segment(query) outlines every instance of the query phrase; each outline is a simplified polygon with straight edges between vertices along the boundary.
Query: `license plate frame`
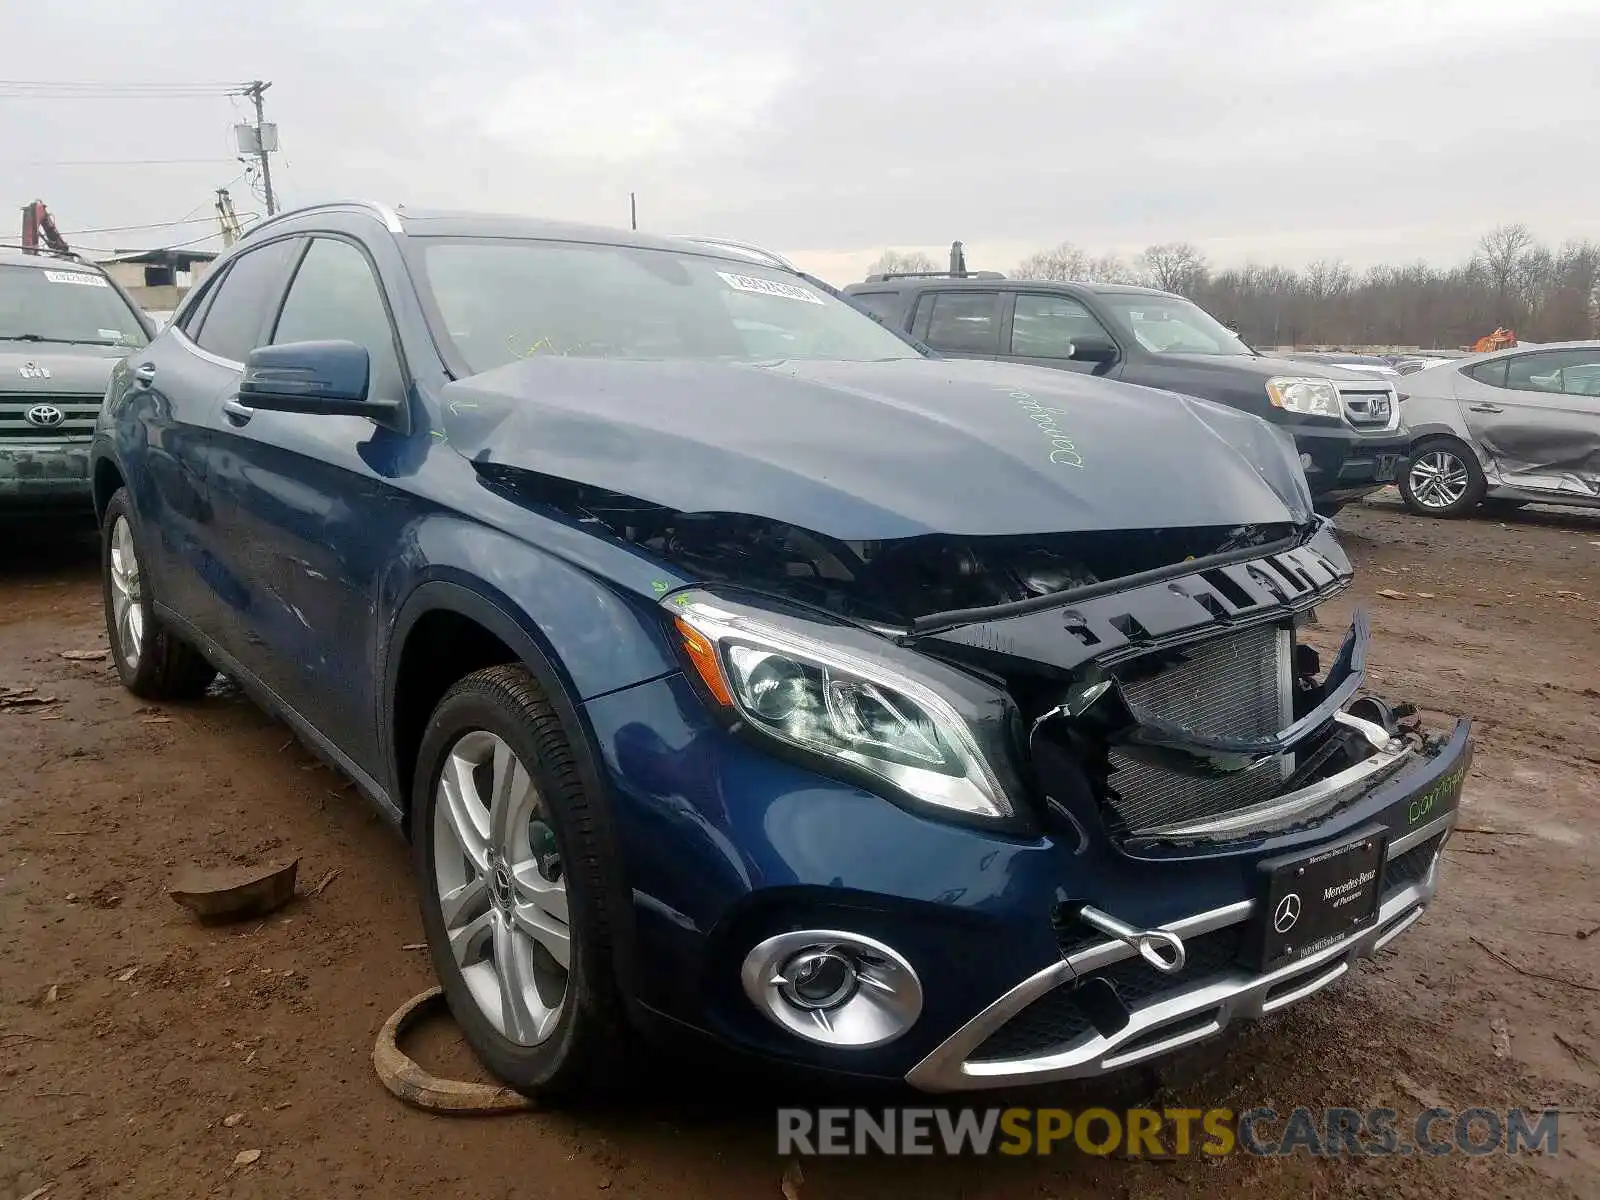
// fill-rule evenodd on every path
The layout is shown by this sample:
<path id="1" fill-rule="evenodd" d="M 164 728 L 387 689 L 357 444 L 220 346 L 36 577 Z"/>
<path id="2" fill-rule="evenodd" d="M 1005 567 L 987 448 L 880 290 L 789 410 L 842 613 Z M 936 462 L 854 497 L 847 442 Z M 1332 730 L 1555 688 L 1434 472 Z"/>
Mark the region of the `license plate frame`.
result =
<path id="1" fill-rule="evenodd" d="M 1374 474 L 1374 482 L 1385 483 L 1391 483 L 1396 481 L 1402 456 L 1395 454 L 1381 454 L 1377 456 Z"/>
<path id="2" fill-rule="evenodd" d="M 1388 839 L 1385 827 L 1372 825 L 1333 844 L 1277 857 L 1260 863 L 1260 907 L 1246 954 L 1263 974 L 1305 958 L 1335 942 L 1372 928 L 1378 921 L 1384 881 Z"/>

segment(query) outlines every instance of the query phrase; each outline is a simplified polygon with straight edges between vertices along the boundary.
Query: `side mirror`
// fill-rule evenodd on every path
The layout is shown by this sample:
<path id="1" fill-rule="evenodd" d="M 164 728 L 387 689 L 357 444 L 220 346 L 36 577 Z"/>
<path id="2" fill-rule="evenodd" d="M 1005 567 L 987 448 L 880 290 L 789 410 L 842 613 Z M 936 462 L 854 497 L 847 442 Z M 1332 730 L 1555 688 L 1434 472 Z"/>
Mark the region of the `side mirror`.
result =
<path id="1" fill-rule="evenodd" d="M 249 354 L 238 391 L 238 402 L 247 408 L 308 414 L 367 416 L 379 420 L 395 416 L 400 407 L 396 400 L 369 400 L 370 364 L 368 350 L 350 341 L 309 341 L 260 347 Z"/>
<path id="2" fill-rule="evenodd" d="M 1074 340 L 1071 360 L 1104 364 L 1114 362 L 1118 356 L 1118 350 L 1114 343 L 1106 339 L 1093 337 Z"/>

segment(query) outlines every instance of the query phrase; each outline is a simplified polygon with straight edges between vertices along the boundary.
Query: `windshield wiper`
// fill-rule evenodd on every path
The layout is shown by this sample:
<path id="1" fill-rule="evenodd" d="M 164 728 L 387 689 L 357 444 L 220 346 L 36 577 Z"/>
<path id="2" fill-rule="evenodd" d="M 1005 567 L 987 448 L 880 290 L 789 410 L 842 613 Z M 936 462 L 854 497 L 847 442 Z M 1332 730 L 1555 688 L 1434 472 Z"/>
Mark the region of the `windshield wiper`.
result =
<path id="1" fill-rule="evenodd" d="M 0 333 L 0 340 L 29 342 L 112 346 L 125 344 L 119 341 L 104 339 L 92 339 L 48 336 L 30 332 L 20 333 Z"/>

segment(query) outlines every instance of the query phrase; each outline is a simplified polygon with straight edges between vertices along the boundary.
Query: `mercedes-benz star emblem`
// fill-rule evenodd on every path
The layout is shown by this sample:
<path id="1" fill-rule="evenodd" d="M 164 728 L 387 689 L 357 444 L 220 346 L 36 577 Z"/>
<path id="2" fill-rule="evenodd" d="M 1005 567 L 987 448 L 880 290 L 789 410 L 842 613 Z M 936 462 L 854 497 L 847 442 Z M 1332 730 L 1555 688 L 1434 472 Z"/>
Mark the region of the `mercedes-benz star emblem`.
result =
<path id="1" fill-rule="evenodd" d="M 1289 932 L 1297 922 L 1301 912 L 1301 901 L 1298 893 L 1290 893 L 1283 898 L 1276 907 L 1274 914 L 1274 928 L 1277 933 L 1282 934 Z"/>
<path id="2" fill-rule="evenodd" d="M 48 379 L 52 376 L 48 368 L 32 360 L 24 363 L 19 369 L 20 376 L 25 379 Z"/>
<path id="3" fill-rule="evenodd" d="M 53 405 L 41 404 L 32 407 L 26 411 L 25 418 L 33 426 L 48 428 L 60 425 L 64 419 L 64 412 Z"/>

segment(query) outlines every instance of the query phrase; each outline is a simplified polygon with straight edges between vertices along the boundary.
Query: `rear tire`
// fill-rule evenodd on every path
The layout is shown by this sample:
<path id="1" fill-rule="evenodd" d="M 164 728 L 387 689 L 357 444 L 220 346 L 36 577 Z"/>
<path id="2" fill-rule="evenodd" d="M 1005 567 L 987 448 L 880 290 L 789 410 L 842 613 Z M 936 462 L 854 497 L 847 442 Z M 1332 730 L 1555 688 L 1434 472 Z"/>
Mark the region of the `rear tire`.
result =
<path id="1" fill-rule="evenodd" d="M 109 501 L 101 525 L 103 595 L 108 639 L 113 660 L 124 687 L 142 698 L 161 701 L 194 700 L 203 694 L 216 676 L 216 669 L 191 645 L 163 625 L 155 614 L 133 517 L 131 501 L 125 488 L 119 488 Z"/>
<path id="2" fill-rule="evenodd" d="M 1413 446 L 1401 469 L 1398 485 L 1403 502 L 1413 514 L 1436 518 L 1455 518 L 1470 512 L 1482 501 L 1487 487 L 1485 478 L 1473 451 L 1455 437 L 1430 437 Z"/>
<path id="3" fill-rule="evenodd" d="M 530 673 L 518 664 L 480 669 L 456 683 L 437 706 L 426 728 L 418 757 L 411 811 L 413 858 L 427 940 L 452 1013 L 481 1063 L 506 1084 L 543 1101 L 575 1101 L 612 1091 L 632 1040 L 612 968 L 610 861 L 596 813 L 560 719 Z"/>

